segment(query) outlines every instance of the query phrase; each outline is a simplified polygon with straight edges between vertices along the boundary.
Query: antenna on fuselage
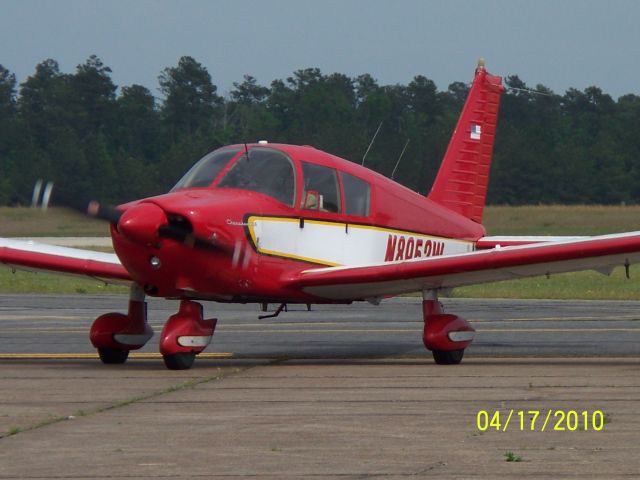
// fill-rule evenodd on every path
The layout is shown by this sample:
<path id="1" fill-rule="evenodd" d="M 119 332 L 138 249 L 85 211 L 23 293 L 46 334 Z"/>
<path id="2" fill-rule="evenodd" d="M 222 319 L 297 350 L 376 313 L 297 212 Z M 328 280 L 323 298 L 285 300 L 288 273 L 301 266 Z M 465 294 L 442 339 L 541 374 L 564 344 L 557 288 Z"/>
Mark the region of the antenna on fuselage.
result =
<path id="1" fill-rule="evenodd" d="M 396 171 L 403 156 L 407 148 L 410 141 L 408 138 L 401 152 L 395 165 L 390 178 L 393 179 Z"/>
<path id="2" fill-rule="evenodd" d="M 363 156 L 361 164 L 363 167 L 366 157 L 370 150 L 382 126 L 383 123 L 382 120 L 379 124 L 377 129 L 373 136 L 373 137 L 368 147 Z"/>
<path id="3" fill-rule="evenodd" d="M 245 154 L 247 158 L 248 161 L 249 159 L 249 153 L 247 144 L 245 141 L 244 146 L 245 150 Z"/>

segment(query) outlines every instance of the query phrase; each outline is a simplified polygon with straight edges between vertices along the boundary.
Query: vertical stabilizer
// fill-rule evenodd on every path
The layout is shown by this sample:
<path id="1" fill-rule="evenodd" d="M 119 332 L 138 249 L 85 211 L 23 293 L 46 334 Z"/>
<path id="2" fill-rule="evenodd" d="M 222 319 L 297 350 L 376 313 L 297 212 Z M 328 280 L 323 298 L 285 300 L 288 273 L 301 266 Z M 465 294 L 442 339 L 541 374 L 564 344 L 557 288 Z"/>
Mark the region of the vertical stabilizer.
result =
<path id="1" fill-rule="evenodd" d="M 485 202 L 501 93 L 504 91 L 501 77 L 488 74 L 485 69 L 483 60 L 479 60 L 475 77 L 463 109 L 428 198 L 476 222 L 481 223 Z"/>

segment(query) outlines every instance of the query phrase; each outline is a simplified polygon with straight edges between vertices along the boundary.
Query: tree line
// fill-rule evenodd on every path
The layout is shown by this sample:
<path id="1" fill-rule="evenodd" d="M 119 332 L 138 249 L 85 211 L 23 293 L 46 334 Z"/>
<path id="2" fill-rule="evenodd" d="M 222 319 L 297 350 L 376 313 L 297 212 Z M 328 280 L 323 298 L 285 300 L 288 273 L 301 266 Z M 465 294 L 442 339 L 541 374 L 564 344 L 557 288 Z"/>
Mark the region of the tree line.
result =
<path id="1" fill-rule="evenodd" d="M 15 75 L 0 64 L 0 205 L 28 205 L 37 178 L 49 179 L 79 197 L 121 202 L 167 191 L 198 158 L 221 145 L 266 139 L 273 142 L 311 145 L 359 163 L 379 125 L 380 131 L 366 158 L 366 166 L 390 176 L 403 149 L 407 147 L 393 179 L 425 194 L 431 185 L 469 89 L 468 83 L 456 82 L 440 92 L 433 81 L 421 74 L 406 85 L 380 85 L 369 73 L 354 78 L 338 73 L 326 75 L 316 68 L 299 70 L 284 80 L 276 79 L 267 87 L 260 84 L 248 74 L 222 97 L 206 68 L 190 56 L 181 57 L 176 66 L 165 68 L 158 77 L 160 98 L 141 84 L 117 88 L 111 78 L 111 69 L 93 55 L 71 73 L 61 72 L 58 63 L 50 58 L 37 65 L 34 73 L 18 86 Z M 595 85 L 582 91 L 572 88 L 560 96 L 541 84 L 530 88 L 516 75 L 505 77 L 506 92 L 502 99 L 488 199 L 492 204 L 581 203 L 640 203 L 640 97 L 630 93 L 615 100 Z"/>

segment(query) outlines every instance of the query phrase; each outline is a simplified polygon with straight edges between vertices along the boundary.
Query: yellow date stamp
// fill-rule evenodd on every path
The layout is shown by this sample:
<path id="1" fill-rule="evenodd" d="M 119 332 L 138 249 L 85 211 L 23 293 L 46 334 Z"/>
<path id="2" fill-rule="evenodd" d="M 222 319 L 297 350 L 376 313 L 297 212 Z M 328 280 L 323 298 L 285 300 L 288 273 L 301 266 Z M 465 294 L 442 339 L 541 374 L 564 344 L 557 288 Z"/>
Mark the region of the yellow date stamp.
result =
<path id="1" fill-rule="evenodd" d="M 605 414 L 600 410 L 589 411 L 585 410 L 580 411 L 572 410 L 534 410 L 507 409 L 503 410 L 478 410 L 476 417 L 476 425 L 479 432 L 494 431 L 504 432 L 508 430 L 527 431 L 602 431 L 605 424 Z"/>

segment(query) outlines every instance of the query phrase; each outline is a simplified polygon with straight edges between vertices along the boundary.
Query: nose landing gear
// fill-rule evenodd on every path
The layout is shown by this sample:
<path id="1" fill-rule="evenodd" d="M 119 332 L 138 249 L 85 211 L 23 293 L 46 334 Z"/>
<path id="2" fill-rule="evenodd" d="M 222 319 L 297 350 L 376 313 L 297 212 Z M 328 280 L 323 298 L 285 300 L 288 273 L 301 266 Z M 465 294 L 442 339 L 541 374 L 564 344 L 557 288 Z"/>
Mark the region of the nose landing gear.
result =
<path id="1" fill-rule="evenodd" d="M 423 315 L 424 323 L 423 342 L 426 348 L 432 352 L 436 364 L 445 365 L 459 364 L 462 360 L 465 348 L 470 344 L 475 335 L 475 330 L 467 320 L 455 315 L 445 314 L 437 298 L 437 293 L 432 290 L 423 292 Z"/>
<path id="2" fill-rule="evenodd" d="M 196 355 L 202 352 L 210 342 L 214 333 L 217 319 L 203 319 L 203 308 L 201 304 L 188 300 L 181 300 L 179 312 L 170 317 L 163 329 L 160 341 L 160 350 L 167 368 L 174 370 L 180 370 L 189 369 L 193 364 Z"/>

